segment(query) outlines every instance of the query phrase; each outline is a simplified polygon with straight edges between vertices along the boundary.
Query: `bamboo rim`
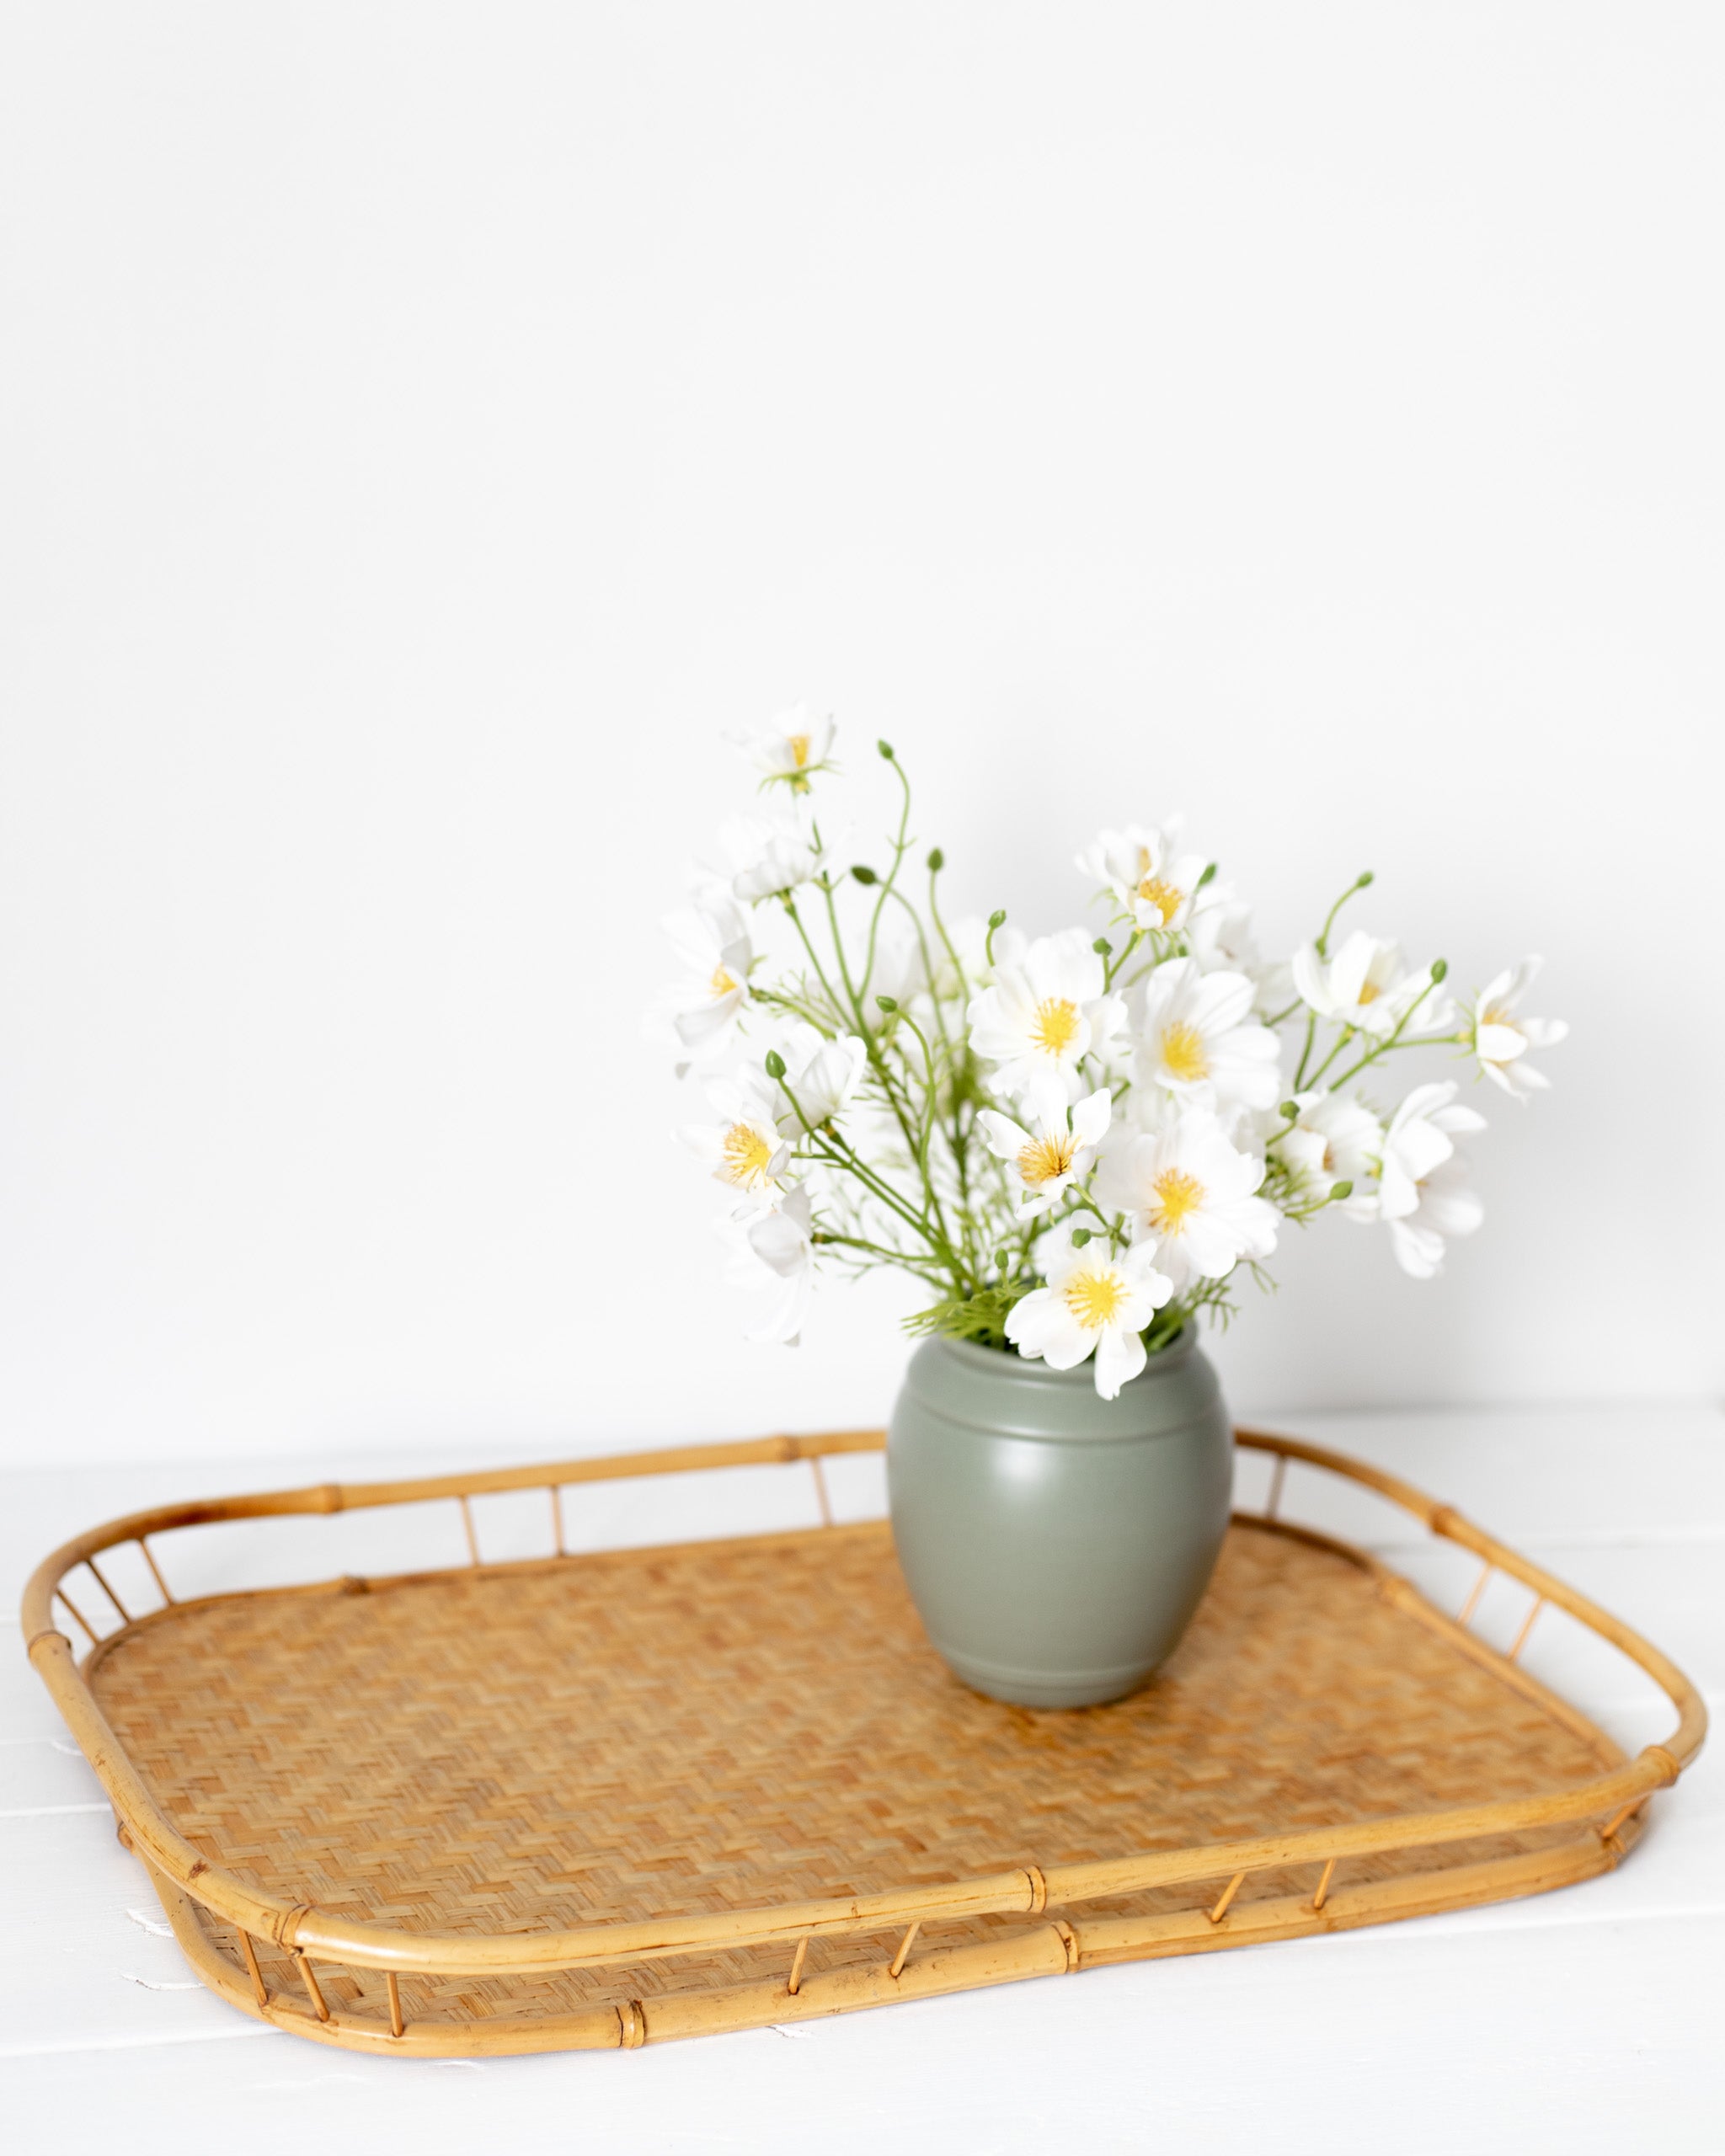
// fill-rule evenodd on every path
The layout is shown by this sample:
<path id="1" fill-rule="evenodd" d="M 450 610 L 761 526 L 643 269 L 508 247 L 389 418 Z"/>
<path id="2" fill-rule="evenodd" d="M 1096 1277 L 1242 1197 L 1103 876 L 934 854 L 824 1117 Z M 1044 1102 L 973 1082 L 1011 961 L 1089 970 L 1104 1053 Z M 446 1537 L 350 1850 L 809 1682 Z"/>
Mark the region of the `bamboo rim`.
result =
<path id="1" fill-rule="evenodd" d="M 1541 1859 L 1539 1883 L 1551 1886 L 1612 1866 L 1638 1834 L 1645 1798 L 1677 1779 L 1704 1742 L 1707 1716 L 1696 1689 L 1666 1657 L 1627 1625 L 1469 1520 L 1396 1476 L 1316 1444 L 1242 1428 L 1236 1443 L 1275 1460 L 1267 1512 L 1242 1517 L 1340 1551 L 1373 1576 L 1379 1592 L 1584 1736 L 1606 1761 L 1621 1758 L 1586 1719 L 1522 1670 L 1514 1658 L 1543 1605 L 1560 1608 L 1642 1668 L 1678 1712 L 1672 1734 L 1585 1783 L 1546 1794 L 1122 1858 L 999 1873 L 932 1887 L 509 1936 L 419 1932 L 334 1917 L 307 1903 L 260 1893 L 184 1839 L 157 1804 L 93 1696 L 84 1673 L 104 1642 L 65 1597 L 67 1573 L 122 1543 L 136 1542 L 171 1607 L 175 1607 L 146 1538 L 195 1524 L 449 1499 L 459 1502 L 473 1558 L 471 1497 L 535 1487 L 549 1491 L 562 1544 L 558 1491 L 571 1484 L 753 1465 L 809 1462 L 821 1497 L 822 1534 L 836 1532 L 817 1462 L 832 1454 L 884 1449 L 884 1431 L 858 1430 L 676 1448 L 507 1470 L 349 1485 L 329 1484 L 156 1508 L 126 1516 L 72 1539 L 43 1561 L 27 1585 L 21 1613 L 30 1657 L 108 1792 L 125 1842 L 147 1863 L 187 1952 L 213 1985 L 249 2010 L 335 2041 L 403 2036 L 390 2025 L 266 2001 L 249 1940 L 255 1936 L 291 1951 L 313 2008 L 323 2004 L 309 1956 L 386 1972 L 393 1999 L 398 1975 L 521 1976 L 642 1962 L 717 1948 L 782 1945 L 802 1961 L 808 1940 L 893 1930 L 905 1935 L 884 1997 L 1037 1974 L 1058 1947 L 1061 1963 L 1187 1951 L 1184 1918 L 1105 1919 L 1038 1929 L 1022 1947 L 954 1948 L 908 1958 L 917 1928 L 945 1919 L 1043 1911 L 1210 1879 L 1226 1891 L 1194 1920 L 1220 1944 L 1415 1913 L 1407 1880 L 1327 1892 L 1338 1860 L 1557 1825 L 1610 1821 Z M 1370 1556 L 1275 1517 L 1290 1461 L 1367 1486 L 1480 1559 L 1486 1568 L 1459 1618 L 1445 1617 L 1409 1582 Z M 1536 1598 L 1516 1646 L 1504 1657 L 1466 1629 L 1490 1570 L 1519 1580 Z M 1231 1907 L 1241 1881 L 1260 1870 L 1306 1865 L 1324 1870 L 1308 1924 L 1267 1903 Z M 1526 1859 L 1476 1866 L 1429 1908 L 1531 1890 Z M 553 2043 L 640 2042 L 607 2007 Z M 198 1910 L 236 1928 L 250 1984 L 203 1937 Z M 52 1613 L 56 1596 L 95 1642 L 83 1669 Z M 860 1983 L 855 1972 L 774 1992 L 779 2004 Z M 524 2024 L 517 2049 L 544 2049 L 553 2024 Z M 655 2031 L 677 2034 L 673 2000 L 654 2004 Z M 409 2048 L 441 2040 L 409 2025 Z M 834 2011 L 864 1996 L 802 2010 Z"/>

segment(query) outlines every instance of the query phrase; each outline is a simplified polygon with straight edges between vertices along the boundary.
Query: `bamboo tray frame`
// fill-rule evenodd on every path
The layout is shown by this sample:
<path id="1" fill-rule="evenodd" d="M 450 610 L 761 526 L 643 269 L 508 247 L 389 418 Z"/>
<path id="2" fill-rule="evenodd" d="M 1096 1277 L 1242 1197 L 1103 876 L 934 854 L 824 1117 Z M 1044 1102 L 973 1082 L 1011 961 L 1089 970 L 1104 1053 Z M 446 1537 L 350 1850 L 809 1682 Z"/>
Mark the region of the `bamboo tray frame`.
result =
<path id="1" fill-rule="evenodd" d="M 437 1933 L 352 1920 L 257 1890 L 186 1840 L 162 1808 L 101 1710 L 87 1676 L 105 1646 L 179 1609 L 148 1538 L 199 1524 L 448 1500 L 458 1503 L 472 1566 L 484 1577 L 583 1561 L 564 1553 L 561 1491 L 574 1484 L 734 1466 L 807 1462 L 826 1533 L 834 1525 L 821 1460 L 836 1454 L 882 1450 L 885 1433 L 869 1430 L 696 1446 L 505 1470 L 300 1489 L 156 1508 L 93 1529 L 52 1553 L 29 1581 L 22 1610 L 29 1654 L 114 1803 L 120 1841 L 144 1861 L 183 1951 L 211 1990 L 254 2016 L 318 2041 L 391 2056 L 476 2056 L 575 2048 L 628 2048 L 672 2037 L 750 2027 L 1092 1966 L 1322 1933 L 1544 1891 L 1612 1869 L 1639 1836 L 1651 1793 L 1674 1782 L 1702 1744 L 1706 1714 L 1690 1681 L 1638 1634 L 1475 1524 L 1395 1476 L 1314 1444 L 1242 1428 L 1238 1446 L 1273 1458 L 1266 1508 L 1236 1519 L 1338 1554 L 1366 1573 L 1379 1596 L 1580 1737 L 1608 1771 L 1548 1793 L 1040 1869 L 1035 1865 L 942 1886 L 558 1930 Z M 401 1979 L 427 1976 L 494 1978 L 635 1965 L 737 1947 L 782 1949 L 784 1973 L 768 1982 L 680 1991 L 558 2015 L 416 2018 Z M 1289 1463 L 1321 1469 L 1373 1492 L 1482 1561 L 1477 1581 L 1454 1620 L 1376 1558 L 1279 1517 Z M 1592 1723 L 1522 1669 L 1517 1657 L 1546 1604 L 1566 1612 L 1650 1675 L 1678 1712 L 1676 1729 L 1629 1762 Z M 483 1566 L 470 1499 L 533 1488 L 549 1493 L 557 1558 Z M 1566 1825 L 1581 1831 L 1532 1852 L 1350 1883 L 1335 1874 L 1348 1860 Z M 1503 1655 L 1468 1629 L 1494 1572 L 1521 1582 L 1534 1597 L 1514 1646 Z M 136 1544 L 163 1598 L 162 1611 L 131 1617 L 96 1561 L 126 1543 Z M 385 1975 L 387 2018 L 333 2007 L 317 1972 L 332 1963 Z M 1090 1913 L 1086 1905 L 1183 1883 L 1215 1882 L 1215 1899 L 1191 1909 L 1124 1916 Z M 922 1927 L 944 1920 L 1012 1914 L 1041 1920 L 973 1944 L 913 1951 Z M 879 1959 L 821 1972 L 808 1959 L 812 1942 L 879 1935 Z M 81 1566 L 122 1620 L 102 1640 L 62 1584 Z M 1254 1872 L 1310 1867 L 1303 1892 L 1235 1900 Z M 299 1991 L 266 1983 L 254 1941 L 286 1958 Z M 92 1641 L 83 1669 L 52 1614 L 56 1598 Z"/>

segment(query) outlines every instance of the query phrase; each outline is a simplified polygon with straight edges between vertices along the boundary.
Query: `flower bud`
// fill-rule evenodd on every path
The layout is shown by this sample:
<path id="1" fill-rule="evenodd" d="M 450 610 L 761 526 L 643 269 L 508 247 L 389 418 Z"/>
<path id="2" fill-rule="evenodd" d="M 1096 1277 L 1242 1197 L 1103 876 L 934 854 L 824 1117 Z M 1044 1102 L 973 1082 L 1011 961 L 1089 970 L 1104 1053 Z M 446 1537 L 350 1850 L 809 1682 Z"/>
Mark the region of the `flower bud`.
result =
<path id="1" fill-rule="evenodd" d="M 1446 961 L 1441 958 L 1434 963 L 1430 969 L 1430 979 L 1434 985 L 1439 983 L 1445 978 L 1448 969 Z"/>
<path id="2" fill-rule="evenodd" d="M 897 1000 L 889 995 L 879 995 L 875 997 L 878 1006 L 884 1012 L 889 1014 L 895 1013 L 900 1007 Z"/>
<path id="3" fill-rule="evenodd" d="M 1351 1180 L 1343 1180 L 1333 1183 L 1328 1194 L 1329 1202 L 1339 1202 L 1351 1196 L 1354 1186 Z"/>
<path id="4" fill-rule="evenodd" d="M 1218 864 L 1213 861 L 1206 864 L 1199 878 L 1195 889 L 1200 889 L 1209 884 L 1216 875 Z"/>
<path id="5" fill-rule="evenodd" d="M 864 886 L 872 886 L 879 881 L 877 872 L 864 864 L 857 864 L 852 868 L 851 874 L 857 883 Z"/>
<path id="6" fill-rule="evenodd" d="M 1278 1113 L 1290 1123 L 1297 1120 L 1300 1112 L 1299 1103 L 1292 1099 L 1281 1102 Z"/>
<path id="7" fill-rule="evenodd" d="M 1368 870 L 1361 873 L 1356 880 L 1354 889 L 1357 890 L 1367 888 L 1375 882 L 1374 872 Z"/>
<path id="8" fill-rule="evenodd" d="M 927 858 L 927 866 L 931 873 L 938 873 L 945 867 L 945 858 L 943 849 L 937 846 L 931 850 Z"/>
<path id="9" fill-rule="evenodd" d="M 785 1075 L 787 1067 L 782 1055 L 776 1050 L 769 1049 L 765 1059 L 765 1067 L 768 1076 L 775 1081 L 782 1080 Z"/>
<path id="10" fill-rule="evenodd" d="M 1084 1247 L 1094 1236 L 1095 1231 L 1087 1229 L 1080 1228 L 1072 1230 L 1070 1238 L 1072 1247 L 1077 1249 Z"/>
<path id="11" fill-rule="evenodd" d="M 891 744 L 883 739 L 879 740 L 877 744 L 879 753 L 884 760 L 890 761 L 894 760 L 894 751 Z"/>
<path id="12" fill-rule="evenodd" d="M 997 930 L 1005 924 L 1007 915 L 1005 909 L 999 909 L 989 916 L 988 926 L 991 930 Z"/>
<path id="13" fill-rule="evenodd" d="M 1093 942 L 1092 947 L 1095 953 L 1105 958 L 1112 956 L 1112 947 L 1106 937 L 1098 937 Z"/>

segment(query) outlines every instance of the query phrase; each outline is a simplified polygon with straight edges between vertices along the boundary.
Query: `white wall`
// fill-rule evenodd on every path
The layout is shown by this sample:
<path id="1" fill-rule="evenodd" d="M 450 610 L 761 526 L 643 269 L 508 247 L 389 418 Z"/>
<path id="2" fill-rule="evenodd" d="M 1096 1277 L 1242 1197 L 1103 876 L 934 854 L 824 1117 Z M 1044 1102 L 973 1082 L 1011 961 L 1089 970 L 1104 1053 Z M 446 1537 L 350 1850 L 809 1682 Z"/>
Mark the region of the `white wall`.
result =
<path id="1" fill-rule="evenodd" d="M 686 1109 L 637 1037 L 676 872 L 750 782 L 717 733 L 802 694 L 835 707 L 868 786 L 876 733 L 899 743 L 964 899 L 1055 926 L 1082 898 L 1069 857 L 1100 820 L 1181 807 L 1290 942 L 1358 867 L 1380 873 L 1360 919 L 1448 957 L 1461 983 L 1543 948 L 1546 1007 L 1574 1022 L 1531 1113 L 1498 1102 L 1478 1158 L 1491 1219 L 1433 1287 L 1402 1279 L 1375 1235 L 1314 1231 L 1222 1352 L 1242 1406 L 1701 1395 L 1719 1385 L 1719 761 L 1725 16 L 1711 5 L 1058 5 L 99 6 L 11 10 L 1 49 L 6 696 L 0 840 L 0 1444 L 13 1460 L 447 1442 L 478 1453 L 877 1417 L 903 1360 L 889 1283 L 827 1297 L 798 1352 L 741 1345 L 707 1233 L 712 1190 L 667 1135 Z"/>

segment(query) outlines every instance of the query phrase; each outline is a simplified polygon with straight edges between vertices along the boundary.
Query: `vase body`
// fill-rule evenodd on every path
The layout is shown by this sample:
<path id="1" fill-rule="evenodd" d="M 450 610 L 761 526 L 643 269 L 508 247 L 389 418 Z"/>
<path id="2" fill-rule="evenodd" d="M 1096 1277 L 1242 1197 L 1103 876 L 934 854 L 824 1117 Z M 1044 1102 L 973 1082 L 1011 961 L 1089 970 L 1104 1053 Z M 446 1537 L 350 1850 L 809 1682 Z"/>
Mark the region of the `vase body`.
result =
<path id="1" fill-rule="evenodd" d="M 1197 1608 L 1217 1559 L 1231 1514 L 1232 1431 L 1214 1370 L 1189 1331 L 1109 1402 L 1097 1397 L 1090 1364 L 1061 1373 L 1011 1353 L 939 1337 L 924 1342 L 913 1356 L 889 1428 L 888 1472 L 893 1530 L 905 1582 L 932 1644 L 962 1681 L 985 1695 L 1033 1707 L 1077 1707 L 1121 1697 L 1143 1682 L 1173 1648 Z"/>

